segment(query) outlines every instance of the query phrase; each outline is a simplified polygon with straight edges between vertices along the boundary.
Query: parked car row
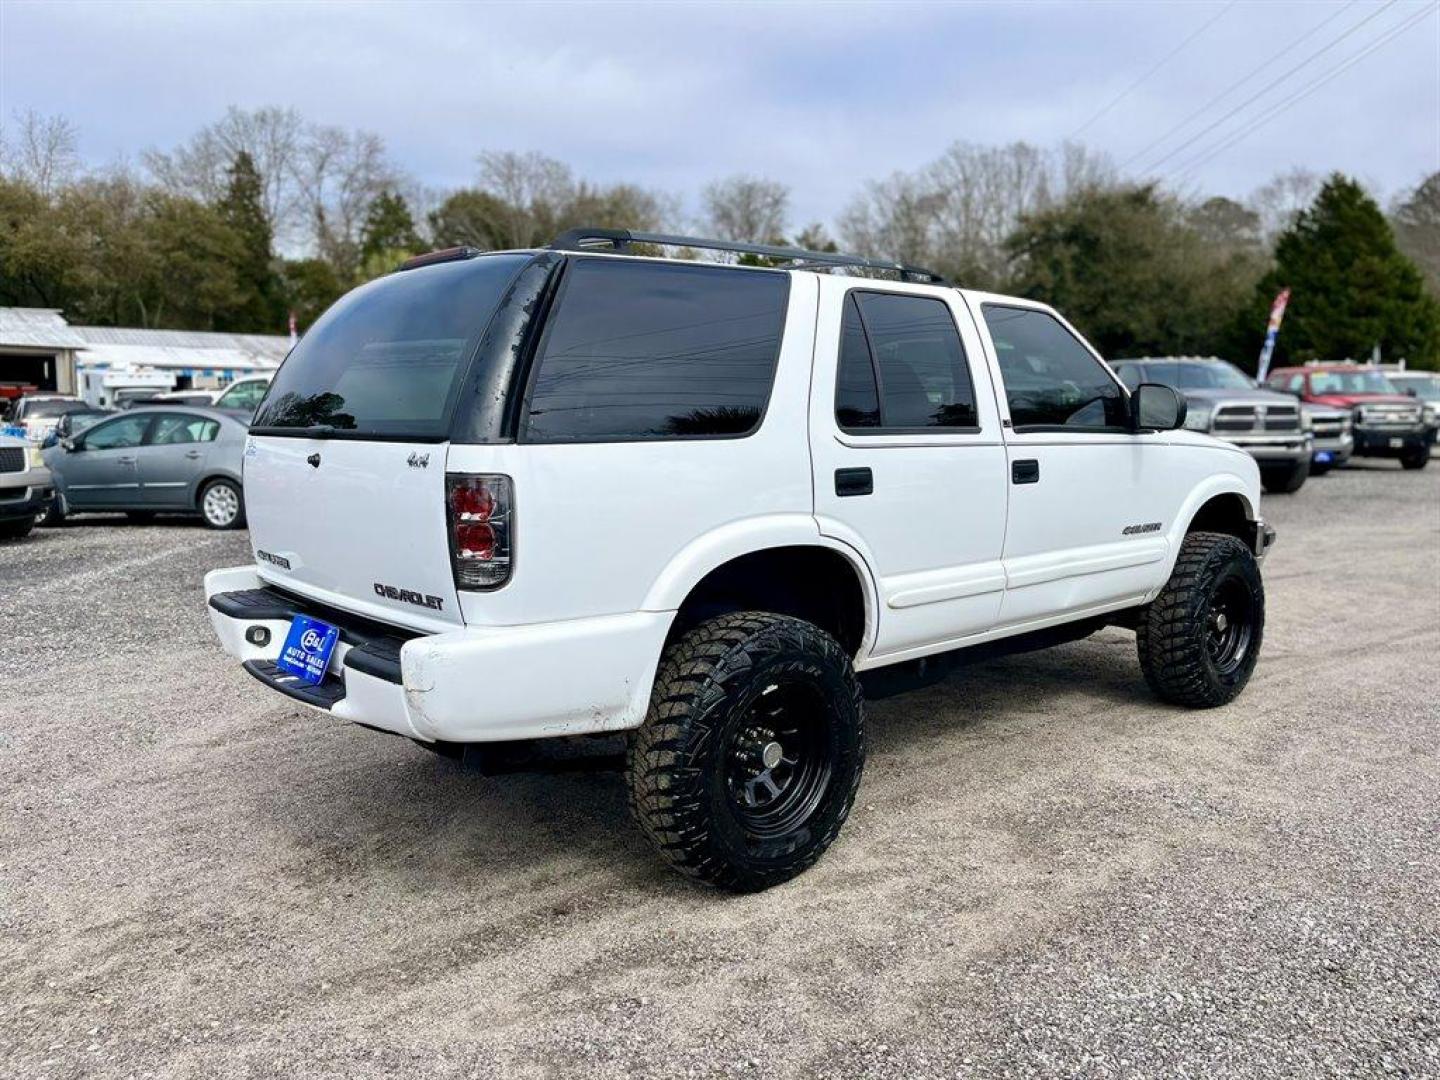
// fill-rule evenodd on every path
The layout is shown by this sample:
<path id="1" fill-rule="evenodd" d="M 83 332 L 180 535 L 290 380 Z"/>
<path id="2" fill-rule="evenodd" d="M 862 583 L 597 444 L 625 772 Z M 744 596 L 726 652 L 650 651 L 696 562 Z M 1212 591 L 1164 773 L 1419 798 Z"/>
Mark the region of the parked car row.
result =
<path id="1" fill-rule="evenodd" d="M 1295 493 L 1311 475 L 1319 475 L 1358 456 L 1397 458 L 1405 469 L 1423 468 L 1428 462 L 1437 427 L 1436 411 L 1440 401 L 1440 377 L 1424 372 L 1389 373 L 1353 365 L 1320 365 L 1275 370 L 1262 386 L 1231 363 L 1215 357 L 1146 357 L 1116 361 L 1113 365 L 1124 383 L 1132 389 L 1144 382 L 1166 383 L 1181 392 L 1187 400 L 1186 427 L 1225 440 L 1248 451 L 1256 460 L 1267 492 Z"/>
<path id="2" fill-rule="evenodd" d="M 27 535 L 35 523 L 56 526 L 78 512 L 124 512 L 133 519 L 145 520 L 160 512 L 197 514 L 212 529 L 236 528 L 244 523 L 240 460 L 249 421 L 270 380 L 267 374 L 236 381 L 211 405 L 209 392 L 197 392 L 203 400 L 191 401 L 187 392 L 166 395 L 147 403 L 128 402 L 123 410 L 95 408 L 77 397 L 52 393 L 28 395 L 16 404 L 8 426 L 0 431 L 0 539 Z"/>

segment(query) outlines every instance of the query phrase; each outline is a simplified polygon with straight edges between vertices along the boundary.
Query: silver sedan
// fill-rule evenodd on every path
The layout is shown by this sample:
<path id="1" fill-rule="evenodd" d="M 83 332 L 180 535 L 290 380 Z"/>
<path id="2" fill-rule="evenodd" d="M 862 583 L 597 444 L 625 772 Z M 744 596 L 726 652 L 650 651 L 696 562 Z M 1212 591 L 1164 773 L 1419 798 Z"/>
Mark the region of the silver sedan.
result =
<path id="1" fill-rule="evenodd" d="M 139 408 L 116 415 L 42 452 L 54 480 L 56 498 L 42 524 L 58 524 L 71 514 L 95 511 L 122 511 L 141 521 L 161 512 L 199 514 L 208 526 L 218 529 L 237 528 L 245 523 L 240 469 L 248 426 L 232 414 L 205 407 L 172 406 Z"/>

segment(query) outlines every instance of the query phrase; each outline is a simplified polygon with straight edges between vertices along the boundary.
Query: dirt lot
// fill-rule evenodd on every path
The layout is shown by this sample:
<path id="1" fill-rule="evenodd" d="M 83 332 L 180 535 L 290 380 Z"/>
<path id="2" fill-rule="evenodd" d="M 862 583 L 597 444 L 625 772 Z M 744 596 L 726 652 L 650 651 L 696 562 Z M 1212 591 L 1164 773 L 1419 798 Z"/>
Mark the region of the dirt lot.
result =
<path id="1" fill-rule="evenodd" d="M 266 693 L 212 644 L 199 587 L 203 570 L 248 559 L 246 539 L 184 524 L 80 523 L 0 550 L 0 1076 L 627 1076 L 1440 1075 L 1440 466 L 1415 475 L 1386 464 L 1346 470 L 1265 505 L 1281 539 L 1266 568 L 1271 618 L 1256 680 L 1236 705 L 1203 715 L 1157 705 L 1142 684 L 1131 634 L 1110 629 L 1081 644 L 962 670 L 941 686 L 871 706 L 872 753 L 856 812 L 833 852 L 798 882 L 743 899 L 700 890 L 660 868 L 627 820 L 617 773 L 481 777 L 396 739 L 337 724 Z"/>

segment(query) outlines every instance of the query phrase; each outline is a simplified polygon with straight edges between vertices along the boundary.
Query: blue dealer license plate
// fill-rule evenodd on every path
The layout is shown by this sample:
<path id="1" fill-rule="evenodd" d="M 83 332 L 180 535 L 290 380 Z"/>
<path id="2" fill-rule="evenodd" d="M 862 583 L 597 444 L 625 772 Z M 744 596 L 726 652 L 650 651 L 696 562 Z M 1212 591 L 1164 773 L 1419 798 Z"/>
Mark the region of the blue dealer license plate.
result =
<path id="1" fill-rule="evenodd" d="M 339 635 L 338 627 L 310 617 L 296 615 L 277 661 L 277 667 L 311 685 L 319 684 L 323 679 Z"/>

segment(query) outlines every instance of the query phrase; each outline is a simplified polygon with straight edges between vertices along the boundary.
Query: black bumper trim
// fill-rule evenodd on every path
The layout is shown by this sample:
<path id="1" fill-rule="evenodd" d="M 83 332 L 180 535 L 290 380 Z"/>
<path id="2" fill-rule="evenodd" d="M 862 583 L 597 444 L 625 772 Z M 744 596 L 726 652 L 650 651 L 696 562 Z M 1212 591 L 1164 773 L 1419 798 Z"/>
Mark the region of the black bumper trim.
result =
<path id="1" fill-rule="evenodd" d="M 344 698 L 346 693 L 343 680 L 328 673 L 319 685 L 306 684 L 296 677 L 281 671 L 273 660 L 250 660 L 243 663 L 243 668 L 254 677 L 269 687 L 287 696 L 306 704 L 328 710 Z"/>
<path id="2" fill-rule="evenodd" d="M 1354 431 L 1354 456 L 1367 457 L 1398 457 L 1421 450 L 1428 444 L 1427 434 L 1422 430 L 1399 431 L 1373 430 L 1360 428 Z M 1401 441 L 1401 447 L 1390 447 L 1390 439 L 1397 439 Z"/>
<path id="3" fill-rule="evenodd" d="M 209 606 L 223 615 L 241 621 L 266 621 L 289 620 L 298 615 L 307 615 L 337 626 L 342 642 L 350 646 L 344 657 L 344 666 L 396 685 L 402 685 L 400 651 L 406 641 L 424 635 L 412 633 L 326 605 L 310 601 L 270 586 L 219 593 L 210 597 Z"/>

